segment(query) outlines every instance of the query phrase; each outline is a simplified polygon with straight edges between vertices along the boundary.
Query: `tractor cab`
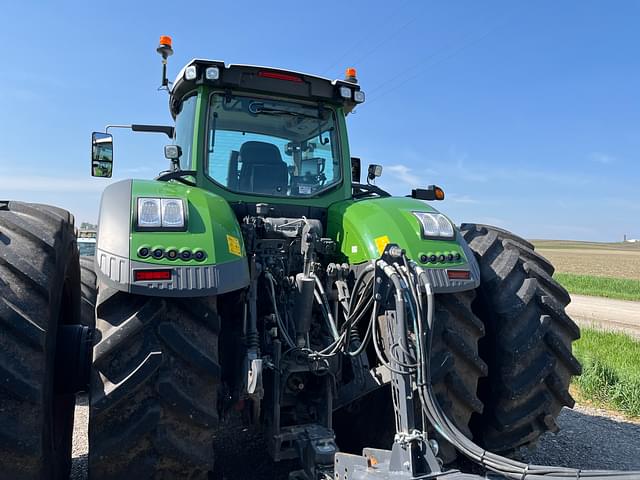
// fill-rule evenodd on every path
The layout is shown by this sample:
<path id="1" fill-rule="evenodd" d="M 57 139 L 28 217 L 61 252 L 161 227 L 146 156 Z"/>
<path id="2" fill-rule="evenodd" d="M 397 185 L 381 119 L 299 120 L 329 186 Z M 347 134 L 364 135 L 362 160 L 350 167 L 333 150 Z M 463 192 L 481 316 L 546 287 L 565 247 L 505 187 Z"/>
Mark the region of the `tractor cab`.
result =
<path id="1" fill-rule="evenodd" d="M 269 68 L 243 65 L 226 65 L 222 62 L 207 60 L 194 60 L 183 68 L 173 84 L 170 100 L 171 113 L 176 123 L 175 141 L 181 152 L 179 166 L 181 170 L 194 172 L 195 183 L 226 198 L 229 202 L 257 203 L 262 202 L 325 205 L 351 196 L 351 165 L 344 117 L 364 100 L 364 95 L 356 81 L 354 69 L 345 80 L 331 80 L 300 73 Z"/>

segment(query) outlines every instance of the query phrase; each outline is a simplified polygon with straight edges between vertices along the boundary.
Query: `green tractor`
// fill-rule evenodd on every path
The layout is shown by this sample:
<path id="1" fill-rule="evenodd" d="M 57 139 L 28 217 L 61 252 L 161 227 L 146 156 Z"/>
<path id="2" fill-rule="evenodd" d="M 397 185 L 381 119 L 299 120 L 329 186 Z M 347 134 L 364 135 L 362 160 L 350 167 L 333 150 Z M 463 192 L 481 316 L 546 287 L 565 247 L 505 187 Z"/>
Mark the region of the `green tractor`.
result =
<path id="1" fill-rule="evenodd" d="M 152 180 L 127 179 L 109 185 L 102 195 L 95 260 L 96 285 L 95 318 L 81 320 L 76 305 L 78 268 L 70 218 L 41 208 L 0 204 L 0 234 L 17 239 L 0 254 L 0 324 L 0 422 L 12 426 L 0 432 L 0 472 L 16 472 L 9 478 L 60 478 L 67 471 L 73 401 L 69 393 L 87 387 L 90 395 L 89 472 L 91 480 L 131 478 L 205 478 L 217 471 L 212 439 L 235 417 L 262 430 L 266 448 L 274 461 L 298 459 L 301 467 L 291 478 L 309 479 L 333 478 L 334 466 L 367 447 L 397 449 L 408 456 L 412 474 L 455 461 L 456 452 L 444 429 L 433 429 L 423 414 L 431 396 L 458 432 L 490 451 L 510 454 L 534 443 L 545 432 L 558 430 L 555 420 L 563 406 L 574 406 L 567 386 L 581 368 L 570 350 L 580 331 L 564 311 L 570 295 L 552 279 L 553 267 L 526 241 L 502 229 L 476 224 L 455 225 L 432 204 L 445 198 L 443 190 L 434 185 L 395 198 L 374 184 L 383 167 L 371 164 L 364 173 L 349 149 L 346 116 L 366 100 L 353 70 L 341 81 L 276 68 L 226 64 L 219 61 L 193 60 L 183 68 L 170 88 L 169 107 L 176 126 L 131 125 L 132 130 L 165 133 L 174 141 L 164 149 L 170 168 Z M 98 132 L 93 141 L 92 174 L 112 176 L 112 135 Z M 22 286 L 59 313 L 37 322 L 29 314 L 30 297 L 22 296 Z M 61 234 L 41 246 L 35 235 L 54 214 Z M 165 37 L 158 49 L 165 65 L 172 46 Z M 36 251 L 19 250 L 21 244 L 37 244 L 42 257 L 36 261 Z M 66 334 L 58 333 L 58 350 L 51 332 L 68 324 Z M 60 299 L 74 311 L 59 310 Z M 16 248 L 14 261 L 3 253 Z M 31 406 L 27 416 L 19 405 Z M 87 354 L 88 334 L 93 348 Z"/>

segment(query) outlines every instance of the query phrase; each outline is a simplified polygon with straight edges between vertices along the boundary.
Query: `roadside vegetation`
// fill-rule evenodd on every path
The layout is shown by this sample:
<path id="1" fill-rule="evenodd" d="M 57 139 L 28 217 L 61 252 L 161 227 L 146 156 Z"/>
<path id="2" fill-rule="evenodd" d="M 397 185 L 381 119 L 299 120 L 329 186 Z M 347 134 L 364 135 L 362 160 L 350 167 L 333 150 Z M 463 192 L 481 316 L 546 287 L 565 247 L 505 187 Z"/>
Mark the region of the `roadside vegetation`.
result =
<path id="1" fill-rule="evenodd" d="M 578 402 L 616 411 L 628 417 L 640 418 L 640 341 L 622 333 L 597 330 L 582 327 L 581 339 L 573 344 L 573 353 L 583 366 L 583 374 L 573 379 L 572 392 Z M 554 278 L 572 294 L 577 294 L 640 302 L 640 243 L 604 243 L 546 240 L 533 240 L 536 251 L 551 261 L 555 268 Z"/>
<path id="2" fill-rule="evenodd" d="M 554 278 L 570 292 L 568 293 L 604 297 L 623 300 L 640 301 L 640 280 L 596 276 L 592 275 L 583 275 L 568 273 L 555 273 Z"/>
<path id="3" fill-rule="evenodd" d="M 574 383 L 581 397 L 592 402 L 597 406 L 614 409 L 632 417 L 640 417 L 640 342 L 622 333 L 606 332 L 583 328 L 581 339 L 573 345 L 574 353 L 583 366 L 583 372 L 581 376 L 575 378 Z"/>

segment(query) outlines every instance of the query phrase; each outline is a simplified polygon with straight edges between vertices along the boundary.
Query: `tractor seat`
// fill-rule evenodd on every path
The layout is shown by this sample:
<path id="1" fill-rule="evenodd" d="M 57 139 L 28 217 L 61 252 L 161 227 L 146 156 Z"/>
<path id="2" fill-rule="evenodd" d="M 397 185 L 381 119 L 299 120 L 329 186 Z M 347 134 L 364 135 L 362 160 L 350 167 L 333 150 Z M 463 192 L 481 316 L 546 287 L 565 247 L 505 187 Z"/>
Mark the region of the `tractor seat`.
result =
<path id="1" fill-rule="evenodd" d="M 288 171 L 286 163 L 283 161 L 279 149 L 274 145 L 269 143 L 256 141 L 247 141 L 240 147 L 239 156 L 239 160 L 242 165 L 240 171 L 238 189 L 245 192 L 272 194 L 282 194 L 286 195 L 288 184 Z"/>

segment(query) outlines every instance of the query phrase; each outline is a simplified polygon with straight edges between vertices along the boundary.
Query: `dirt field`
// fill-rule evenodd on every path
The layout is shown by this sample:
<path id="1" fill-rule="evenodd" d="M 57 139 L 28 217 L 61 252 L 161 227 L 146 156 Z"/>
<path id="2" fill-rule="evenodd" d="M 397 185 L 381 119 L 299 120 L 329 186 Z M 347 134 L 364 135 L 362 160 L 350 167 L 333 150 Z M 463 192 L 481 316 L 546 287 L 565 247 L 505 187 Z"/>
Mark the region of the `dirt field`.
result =
<path id="1" fill-rule="evenodd" d="M 640 280 L 640 243 L 599 243 L 549 240 L 533 240 L 536 250 L 552 262 L 558 272 L 621 278 Z"/>

